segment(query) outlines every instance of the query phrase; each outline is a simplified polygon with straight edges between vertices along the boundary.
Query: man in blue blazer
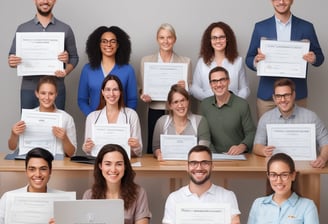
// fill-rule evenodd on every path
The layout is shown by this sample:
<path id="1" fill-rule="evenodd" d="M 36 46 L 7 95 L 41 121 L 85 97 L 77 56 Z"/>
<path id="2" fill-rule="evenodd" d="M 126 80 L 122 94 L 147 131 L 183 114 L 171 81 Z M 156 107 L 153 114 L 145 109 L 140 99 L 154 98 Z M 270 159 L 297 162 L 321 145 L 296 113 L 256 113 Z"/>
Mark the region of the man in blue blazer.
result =
<path id="1" fill-rule="evenodd" d="M 291 10 L 291 5 L 293 4 L 293 0 L 271 0 L 275 13 L 273 17 L 266 19 L 255 24 L 255 26 L 246 58 L 246 64 L 251 70 L 256 71 L 257 63 L 265 58 L 265 55 L 259 50 L 261 38 L 283 41 L 291 41 L 289 40 L 298 41 L 305 40 L 310 42 L 310 49 L 308 53 L 303 56 L 303 59 L 315 66 L 320 66 L 324 60 L 324 56 L 320 47 L 313 24 L 292 15 Z M 265 112 L 275 107 L 275 105 L 272 99 L 273 89 L 273 84 L 278 77 L 273 77 L 261 76 L 260 78 L 257 95 L 257 110 L 258 118 Z M 307 79 L 297 78 L 289 78 L 293 80 L 296 86 L 296 102 L 298 105 L 306 107 L 306 100 L 308 92 L 307 89 Z"/>

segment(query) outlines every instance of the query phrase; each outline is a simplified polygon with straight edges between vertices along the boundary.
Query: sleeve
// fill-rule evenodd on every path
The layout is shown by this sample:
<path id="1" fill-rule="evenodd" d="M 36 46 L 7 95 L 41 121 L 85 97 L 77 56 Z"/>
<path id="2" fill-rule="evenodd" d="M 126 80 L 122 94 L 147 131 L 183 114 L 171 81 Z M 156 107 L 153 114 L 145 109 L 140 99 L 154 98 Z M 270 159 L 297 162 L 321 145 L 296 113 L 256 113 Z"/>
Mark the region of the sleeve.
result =
<path id="1" fill-rule="evenodd" d="M 259 210 L 258 205 L 258 199 L 256 199 L 253 203 L 249 213 L 248 220 L 247 224 L 256 224 L 256 217 L 258 216 L 257 214 L 258 208 Z"/>
<path id="2" fill-rule="evenodd" d="M 136 208 L 134 220 L 137 221 L 144 218 L 151 218 L 151 213 L 149 209 L 148 202 L 148 200 L 146 192 L 143 188 L 140 187 L 138 194 L 138 196 L 136 204 Z"/>
<path id="3" fill-rule="evenodd" d="M 190 90 L 191 93 L 196 99 L 201 100 L 205 98 L 206 96 L 205 91 L 202 87 L 203 78 L 202 75 L 202 66 L 203 60 L 204 59 L 200 58 L 197 63 L 193 76 L 193 80 L 192 83 Z"/>
<path id="4" fill-rule="evenodd" d="M 248 151 L 251 151 L 253 146 L 254 136 L 255 136 L 256 128 L 253 122 L 253 121 L 248 103 L 247 102 L 244 111 L 244 112 L 242 115 L 242 125 L 245 136 L 244 140 L 240 143 L 242 143 L 247 145 Z"/>
<path id="5" fill-rule="evenodd" d="M 256 144 L 267 145 L 267 136 L 266 123 L 268 123 L 264 121 L 266 120 L 265 117 L 265 113 L 260 119 L 258 123 L 256 132 L 254 140 L 254 145 Z"/>
<path id="6" fill-rule="evenodd" d="M 134 110 L 130 110 L 129 113 L 131 129 L 131 137 L 135 138 L 139 140 L 140 146 L 136 148 L 132 148 L 133 154 L 136 156 L 141 157 L 142 155 L 142 150 L 143 146 L 142 141 L 141 130 L 139 118 L 137 114 Z"/>
<path id="7" fill-rule="evenodd" d="M 175 215 L 176 206 L 176 202 L 177 203 L 174 198 L 172 192 L 168 197 L 165 204 L 164 215 L 162 222 L 164 224 L 174 224 L 175 222 L 176 213 Z"/>
<path id="8" fill-rule="evenodd" d="M 87 65 L 85 65 L 82 70 L 80 77 L 78 91 L 78 104 L 80 109 L 84 114 L 86 116 L 93 111 L 89 103 L 90 97 L 90 93 L 88 79 L 88 74 L 89 70 L 87 67 Z"/>
<path id="9" fill-rule="evenodd" d="M 70 141 L 74 146 L 75 147 L 75 151 L 76 153 L 77 145 L 76 130 L 75 123 L 73 117 L 68 114 L 67 115 L 68 119 L 67 120 L 67 124 L 65 126 L 67 127 L 65 127 L 67 135 Z"/>
<path id="10" fill-rule="evenodd" d="M 244 67 L 242 59 L 238 61 L 238 96 L 245 99 L 250 95 L 249 82 L 245 71 L 245 67 Z"/>
<path id="11" fill-rule="evenodd" d="M 136 110 L 137 106 L 137 98 L 138 100 L 137 91 L 137 82 L 135 73 L 133 68 L 131 67 L 133 66 L 129 66 L 128 77 L 127 86 L 125 90 L 126 98 L 127 99 L 126 106 L 135 110 Z"/>
<path id="12" fill-rule="evenodd" d="M 249 48 L 246 57 L 246 64 L 248 68 L 254 71 L 256 71 L 256 69 L 254 66 L 254 59 L 257 54 L 257 49 L 259 48 L 260 44 L 260 36 L 257 31 L 257 25 L 255 25 L 252 35 Z"/>
<path id="13" fill-rule="evenodd" d="M 316 59 L 315 63 L 312 65 L 316 66 L 316 67 L 321 65 L 324 61 L 324 56 L 318 40 L 313 24 L 310 24 L 310 29 L 309 33 L 311 34 L 310 37 L 310 51 L 313 51 L 315 53 Z"/>
<path id="14" fill-rule="evenodd" d="M 209 147 L 210 145 L 210 133 L 207 121 L 202 115 L 198 126 L 198 132 L 197 130 L 198 136 L 198 144 L 200 145 L 204 145 Z"/>
<path id="15" fill-rule="evenodd" d="M 5 192 L 0 200 L 0 224 L 4 224 L 5 222 L 5 218 L 6 206 L 6 202 L 7 198 L 6 200 L 7 197 Z"/>
<path id="16" fill-rule="evenodd" d="M 65 49 L 69 54 L 69 64 L 72 64 L 74 68 L 78 64 L 79 58 L 77 51 L 75 37 L 73 32 L 71 28 L 70 26 L 66 34 L 65 39 Z"/>
<path id="17" fill-rule="evenodd" d="M 138 88 L 139 94 L 142 94 L 143 93 L 144 83 L 144 69 L 145 57 L 143 57 L 140 64 L 140 76 L 138 80 Z"/>
<path id="18" fill-rule="evenodd" d="M 160 135 L 164 133 L 163 132 L 164 120 L 166 120 L 167 115 L 164 115 L 157 120 L 155 125 L 153 134 L 152 147 L 153 152 L 155 152 L 156 149 L 160 149 Z"/>
<path id="19" fill-rule="evenodd" d="M 188 74 L 187 72 L 187 82 L 188 88 L 190 88 L 192 84 L 192 66 L 190 58 L 187 58 L 188 62 L 187 65 L 188 65 L 187 70 Z"/>
<path id="20" fill-rule="evenodd" d="M 315 123 L 316 131 L 316 138 L 317 144 L 321 147 L 325 146 L 323 145 L 328 145 L 328 131 L 324 124 L 318 116 L 314 113 L 315 119 L 316 120 L 312 123 Z"/>
<path id="21" fill-rule="evenodd" d="M 91 199 L 92 193 L 91 189 L 88 189 L 88 190 L 84 192 L 82 199 L 82 200 L 86 200 Z"/>
<path id="22" fill-rule="evenodd" d="M 308 205 L 304 214 L 304 224 L 317 224 L 321 223 L 319 221 L 318 212 L 316 206 L 313 201 L 309 200 L 305 200 L 308 201 Z"/>
<path id="23" fill-rule="evenodd" d="M 86 138 L 91 138 L 92 132 L 92 123 L 94 123 L 94 113 L 90 113 L 87 117 L 85 123 L 85 131 L 84 142 L 88 139 Z"/>

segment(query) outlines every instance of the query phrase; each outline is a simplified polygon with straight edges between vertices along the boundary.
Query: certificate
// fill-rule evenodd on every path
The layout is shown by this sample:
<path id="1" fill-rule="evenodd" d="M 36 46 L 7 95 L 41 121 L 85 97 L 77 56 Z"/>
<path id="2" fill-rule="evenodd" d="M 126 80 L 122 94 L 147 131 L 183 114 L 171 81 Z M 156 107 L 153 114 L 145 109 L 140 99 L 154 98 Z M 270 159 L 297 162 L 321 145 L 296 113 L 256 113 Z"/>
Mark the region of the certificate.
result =
<path id="1" fill-rule="evenodd" d="M 198 224 L 202 223 L 211 224 L 231 224 L 231 208 L 230 204 L 226 203 L 178 203 L 176 206 L 176 224 Z"/>
<path id="2" fill-rule="evenodd" d="M 64 32 L 16 32 L 16 56 L 22 57 L 22 62 L 17 67 L 17 75 L 20 76 L 47 75 L 54 75 L 55 71 L 64 69 L 63 62 L 58 60 L 58 55 L 64 51 Z"/>
<path id="3" fill-rule="evenodd" d="M 105 145 L 108 144 L 112 143 L 113 144 L 117 144 L 121 146 L 125 149 L 127 153 L 129 158 L 131 157 L 131 150 L 129 145 L 128 144 L 128 140 L 130 137 L 130 125 L 128 124 L 93 124 L 92 127 L 92 137 L 91 137 L 94 142 L 95 145 L 92 151 L 91 150 L 91 155 L 96 157 L 101 148 Z"/>
<path id="4" fill-rule="evenodd" d="M 287 154 L 291 156 L 295 160 L 316 160 L 316 143 L 315 124 L 268 124 L 266 128 L 267 128 L 268 140 L 268 146 L 275 146 L 274 154 L 282 152 Z"/>
<path id="5" fill-rule="evenodd" d="M 155 63 L 145 62 L 144 65 L 144 88 L 143 92 L 151 97 L 153 101 L 166 101 L 168 93 L 172 85 L 176 83 L 181 80 L 185 80 L 186 88 L 188 91 L 188 82 L 187 78 L 188 74 L 188 67 L 186 63 Z"/>
<path id="6" fill-rule="evenodd" d="M 44 112 L 40 112 L 33 109 L 22 109 L 22 113 L 21 118 L 26 124 L 26 128 L 24 132 L 20 135 L 19 140 L 19 155 L 24 155 L 32 149 L 36 147 L 41 147 L 51 152 L 54 156 L 57 154 L 62 154 L 62 142 L 56 138 L 52 131 L 52 126 L 62 127 L 62 113 Z"/>
<path id="7" fill-rule="evenodd" d="M 49 223 L 50 218 L 54 218 L 53 209 L 53 202 L 61 200 L 76 200 L 76 192 L 40 193 L 12 193 L 8 192 L 8 196 L 6 202 L 5 220 L 5 224 L 42 224 Z"/>
<path id="8" fill-rule="evenodd" d="M 198 144 L 197 143 L 197 137 L 196 137 L 192 135 L 166 135 L 162 134 L 161 136 L 160 134 L 160 144 L 162 156 L 163 160 L 187 160 L 188 153 L 192 147 L 193 147 Z"/>
<path id="9" fill-rule="evenodd" d="M 285 41 L 265 40 L 261 40 L 261 52 L 265 55 L 265 59 L 259 62 L 257 68 L 257 75 L 260 76 L 284 77 L 299 78 L 306 78 L 307 61 L 303 60 L 303 55 L 309 52 L 310 43 L 301 41 Z"/>

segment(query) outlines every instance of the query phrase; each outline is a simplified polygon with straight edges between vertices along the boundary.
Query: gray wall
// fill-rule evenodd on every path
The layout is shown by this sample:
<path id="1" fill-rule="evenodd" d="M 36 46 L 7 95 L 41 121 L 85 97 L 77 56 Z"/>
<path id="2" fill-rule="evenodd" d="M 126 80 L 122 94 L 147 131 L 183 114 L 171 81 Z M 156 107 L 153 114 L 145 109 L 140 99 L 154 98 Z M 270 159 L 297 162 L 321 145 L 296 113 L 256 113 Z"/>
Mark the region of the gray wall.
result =
<path id="1" fill-rule="evenodd" d="M 67 100 L 66 107 L 68 112 L 74 117 L 77 127 L 79 147 L 83 141 L 84 117 L 78 108 L 76 99 L 80 72 L 83 65 L 88 61 L 84 52 L 85 48 L 85 42 L 89 34 L 97 27 L 101 25 L 118 25 L 128 32 L 131 37 L 133 51 L 131 61 L 138 75 L 140 60 L 142 56 L 156 52 L 157 48 L 155 37 L 155 33 L 159 24 L 166 22 L 171 23 L 176 29 L 178 38 L 175 49 L 178 54 L 191 57 L 194 66 L 198 56 L 201 35 L 206 27 L 212 22 L 221 20 L 227 22 L 236 33 L 240 55 L 244 57 L 248 47 L 254 23 L 272 15 L 273 11 L 270 0 L 254 0 L 250 1 L 232 0 L 228 1 L 216 0 L 199 1 L 195 0 L 170 0 L 162 1 L 156 0 L 122 1 L 98 0 L 91 1 L 71 0 L 58 0 L 54 12 L 56 17 L 70 24 L 76 36 L 78 50 L 80 57 L 80 63 L 66 80 L 67 92 Z M 0 44 L 0 68 L 1 72 L 0 85 L 2 108 L 2 113 L 0 117 L 1 130 L 0 139 L 0 151 L 8 153 L 7 140 L 12 125 L 20 119 L 19 104 L 20 79 L 16 75 L 16 70 L 9 68 L 7 61 L 8 51 L 17 25 L 32 18 L 35 12 L 35 7 L 33 1 L 11 0 L 0 2 L 0 17 L 2 32 Z M 324 54 L 328 52 L 327 38 L 328 34 L 325 24 L 328 18 L 327 14 L 328 2 L 323 0 L 311 1 L 300 1 L 294 0 L 293 12 L 298 16 L 313 22 Z M 324 72 L 328 70 L 326 61 L 321 67 L 317 68 L 309 67 L 309 108 L 317 112 L 326 125 L 328 124 L 327 110 L 324 99 L 328 99 L 328 90 L 325 85 L 328 81 L 328 77 Z M 248 100 L 255 116 L 255 98 L 258 79 L 253 71 L 247 70 L 252 92 Z M 138 108 L 143 128 L 145 126 L 145 106 L 140 102 Z M 322 209 L 327 207 L 327 193 L 323 197 Z M 325 176 L 322 188 L 327 188 L 327 180 Z M 322 220 L 328 220 L 327 215 L 321 213 Z M 241 185 L 236 183 L 236 187 Z"/>

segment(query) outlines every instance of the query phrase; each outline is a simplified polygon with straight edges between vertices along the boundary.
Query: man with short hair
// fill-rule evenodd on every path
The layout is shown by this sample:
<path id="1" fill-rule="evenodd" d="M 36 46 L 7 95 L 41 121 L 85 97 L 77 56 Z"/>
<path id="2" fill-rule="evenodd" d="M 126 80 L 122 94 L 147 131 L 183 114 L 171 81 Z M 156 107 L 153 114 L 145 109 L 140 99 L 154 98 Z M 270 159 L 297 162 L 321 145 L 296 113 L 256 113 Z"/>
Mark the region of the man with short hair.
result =
<path id="1" fill-rule="evenodd" d="M 204 99 L 201 103 L 201 113 L 207 120 L 210 129 L 211 141 L 215 151 L 220 153 L 225 152 L 231 155 L 237 155 L 251 150 L 252 148 L 256 128 L 253 122 L 249 106 L 246 100 L 235 95 L 228 89 L 230 82 L 228 71 L 222 67 L 214 67 L 209 73 L 209 82 L 214 95 Z"/>
<path id="2" fill-rule="evenodd" d="M 295 105 L 295 99 L 296 95 L 294 82 L 292 80 L 285 78 L 276 80 L 274 84 L 274 93 L 272 97 L 275 103 L 276 107 L 273 109 L 263 114 L 259 121 L 254 141 L 254 145 L 253 152 L 258 155 L 263 156 L 270 157 L 273 153 L 275 149 L 275 146 L 267 145 L 268 141 L 267 132 L 266 128 L 267 124 L 315 124 L 316 143 L 320 148 L 320 153 L 316 160 L 311 162 L 312 167 L 319 168 L 324 168 L 328 159 L 328 131 L 318 116 L 313 112 L 305 108 Z"/>
<path id="3" fill-rule="evenodd" d="M 286 41 L 310 41 L 310 47 L 309 52 L 303 55 L 303 59 L 314 66 L 319 66 L 323 63 L 324 58 L 313 24 L 297 17 L 291 13 L 291 7 L 293 3 L 293 0 L 270 0 L 274 9 L 274 16 L 259 22 L 255 24 L 255 26 L 250 43 L 246 58 L 246 64 L 251 70 L 256 71 L 258 62 L 265 59 L 265 55 L 260 51 L 260 42 L 262 38 L 271 40 Z M 273 91 L 273 84 L 277 77 L 261 76 L 259 82 L 257 94 L 257 114 L 259 119 L 263 113 L 275 107 L 272 97 Z M 295 82 L 296 88 L 296 102 L 298 105 L 306 107 L 307 103 L 307 97 L 308 93 L 307 88 L 307 78 L 290 78 Z"/>
<path id="4" fill-rule="evenodd" d="M 57 108 L 64 110 L 65 106 L 66 91 L 64 82 L 64 78 L 72 71 L 77 64 L 79 59 L 77 52 L 76 44 L 74 34 L 70 26 L 62 22 L 54 17 L 52 10 L 57 0 L 33 0 L 36 6 L 37 12 L 33 19 L 18 26 L 16 32 L 64 32 L 65 35 L 64 40 L 64 51 L 58 55 L 58 60 L 64 63 L 64 70 L 58 70 L 53 74 L 57 77 L 58 95 L 56 99 L 56 104 Z M 21 108 L 32 109 L 40 105 L 34 93 L 39 79 L 45 74 L 41 74 L 36 76 L 23 76 L 21 86 Z M 22 62 L 22 58 L 16 56 L 16 36 L 14 38 L 9 52 L 8 63 L 10 67 L 15 68 Z"/>
<path id="5" fill-rule="evenodd" d="M 52 162 L 54 158 L 52 154 L 48 151 L 42 148 L 34 148 L 27 153 L 25 161 L 25 165 L 26 175 L 28 179 L 28 185 L 22 188 L 11 191 L 4 193 L 0 201 L 0 224 L 5 223 L 6 205 L 7 197 L 8 194 L 17 193 L 31 192 L 38 193 L 51 193 L 62 192 L 60 191 L 48 188 L 47 184 L 50 178 L 52 170 Z"/>
<path id="6" fill-rule="evenodd" d="M 174 192 L 170 194 L 166 201 L 165 208 L 164 217 L 162 223 L 169 224 L 176 224 L 176 203 L 228 203 L 231 207 L 231 223 L 236 224 L 240 223 L 240 212 L 238 206 L 237 200 L 235 194 L 231 191 L 225 189 L 212 183 L 210 178 L 213 167 L 212 156 L 212 152 L 207 146 L 197 145 L 190 150 L 188 154 L 188 165 L 187 172 L 189 176 L 190 180 L 189 185 L 185 186 Z"/>

